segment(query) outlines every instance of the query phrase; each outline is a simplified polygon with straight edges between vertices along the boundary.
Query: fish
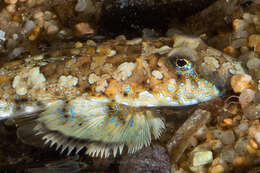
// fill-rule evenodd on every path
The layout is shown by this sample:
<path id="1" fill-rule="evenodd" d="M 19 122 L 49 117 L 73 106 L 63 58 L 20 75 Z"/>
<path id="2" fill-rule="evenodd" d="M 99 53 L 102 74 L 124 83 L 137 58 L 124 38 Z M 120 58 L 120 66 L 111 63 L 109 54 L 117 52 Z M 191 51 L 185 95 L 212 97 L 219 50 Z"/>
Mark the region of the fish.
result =
<path id="1" fill-rule="evenodd" d="M 173 109 L 179 107 L 193 105 L 220 97 L 220 91 L 214 83 L 200 76 L 197 65 L 201 58 L 201 52 L 212 49 L 204 45 L 201 39 L 186 36 L 169 38 L 165 37 L 147 39 L 139 38 L 128 40 L 123 36 L 119 36 L 113 39 L 98 43 L 92 40 L 81 43 L 77 42 L 74 47 L 68 50 L 63 49 L 28 57 L 22 59 L 4 63 L 0 69 L 0 118 L 16 117 L 34 117 L 30 120 L 36 124 L 32 130 L 33 134 L 42 136 L 42 140 L 51 147 L 55 146 L 63 152 L 67 151 L 68 156 L 74 150 L 76 154 L 86 147 L 86 155 L 105 158 L 122 154 L 125 147 L 130 154 L 150 145 L 153 139 L 159 139 L 166 127 L 164 118 L 161 113 L 162 108 Z"/>

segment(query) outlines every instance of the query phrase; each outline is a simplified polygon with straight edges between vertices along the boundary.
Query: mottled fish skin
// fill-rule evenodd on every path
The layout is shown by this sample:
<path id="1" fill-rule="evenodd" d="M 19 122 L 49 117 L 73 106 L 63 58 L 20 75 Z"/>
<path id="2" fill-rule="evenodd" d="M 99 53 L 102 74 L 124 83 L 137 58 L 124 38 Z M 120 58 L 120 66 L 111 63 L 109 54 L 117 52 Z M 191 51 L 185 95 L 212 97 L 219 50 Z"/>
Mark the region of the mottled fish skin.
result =
<path id="1" fill-rule="evenodd" d="M 192 105 L 212 99 L 219 96 L 219 91 L 213 83 L 200 77 L 197 71 L 196 62 L 201 60 L 200 52 L 210 48 L 204 45 L 199 38 L 187 38 L 186 44 L 180 44 L 176 38 L 161 38 L 146 40 L 139 38 L 127 41 L 124 36 L 120 36 L 115 39 L 98 44 L 91 40 L 87 41 L 83 47 L 71 49 L 71 56 L 64 56 L 60 53 L 46 54 L 35 56 L 5 64 L 0 70 L 0 117 L 7 117 L 12 115 L 32 113 L 44 108 L 35 121 L 37 125 L 33 131 L 37 134 L 43 134 L 43 139 L 52 146 L 56 144 L 57 149 L 62 146 L 62 152 L 67 149 L 69 155 L 75 148 L 78 153 L 82 148 L 87 147 L 86 153 L 93 156 L 107 157 L 112 154 L 122 153 L 123 147 L 127 146 L 128 152 L 132 153 L 151 143 L 152 137 L 158 140 L 165 126 L 159 110 L 163 107 L 170 107 Z"/>

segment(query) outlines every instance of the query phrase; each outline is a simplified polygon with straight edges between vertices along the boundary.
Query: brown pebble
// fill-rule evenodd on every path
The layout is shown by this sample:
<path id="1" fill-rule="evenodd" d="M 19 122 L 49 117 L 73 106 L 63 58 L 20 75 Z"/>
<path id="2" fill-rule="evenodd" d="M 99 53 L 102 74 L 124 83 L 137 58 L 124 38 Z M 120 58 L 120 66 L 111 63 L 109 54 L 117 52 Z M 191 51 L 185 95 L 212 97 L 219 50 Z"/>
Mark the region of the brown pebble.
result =
<path id="1" fill-rule="evenodd" d="M 230 118 L 226 118 L 222 121 L 227 125 L 232 125 L 233 124 L 233 120 Z"/>
<path id="2" fill-rule="evenodd" d="M 16 12 L 16 5 L 15 4 L 11 4 L 7 6 L 6 9 L 8 12 L 12 14 Z"/>
<path id="3" fill-rule="evenodd" d="M 222 50 L 227 54 L 231 56 L 234 56 L 238 54 L 238 52 L 234 47 L 230 46 L 227 47 Z"/>
<path id="4" fill-rule="evenodd" d="M 254 100 L 255 96 L 255 91 L 254 91 L 250 89 L 244 89 L 241 93 L 239 97 L 239 102 L 240 104 L 243 109 L 245 108 Z"/>
<path id="5" fill-rule="evenodd" d="M 239 156 L 235 158 L 234 157 L 233 164 L 233 165 L 237 167 L 244 166 L 246 164 L 246 160 L 245 156 Z"/>
<path id="6" fill-rule="evenodd" d="M 34 19 L 38 19 L 43 18 L 44 14 L 42 11 L 38 11 L 40 12 L 35 13 L 33 16 Z"/>
<path id="7" fill-rule="evenodd" d="M 76 35 L 80 36 L 86 34 L 92 34 L 94 33 L 94 29 L 92 28 L 91 27 L 88 23 L 87 23 L 81 22 L 83 23 L 79 23 L 75 25 L 75 29 Z"/>
<path id="8" fill-rule="evenodd" d="M 224 167 L 221 165 L 216 165 L 215 167 L 211 168 L 211 173 L 221 173 L 225 171 Z"/>
<path id="9" fill-rule="evenodd" d="M 247 147 L 247 149 L 248 153 L 252 154 L 256 154 L 257 152 L 257 150 L 252 147 L 252 146 L 248 144 Z"/>
<path id="10" fill-rule="evenodd" d="M 58 26 L 56 25 L 51 24 L 51 26 L 50 24 L 47 28 L 47 34 L 49 35 L 56 34 L 59 30 Z"/>
<path id="11" fill-rule="evenodd" d="M 250 88 L 250 84 L 252 80 L 252 77 L 250 75 L 244 74 L 240 74 L 232 76 L 231 81 L 231 85 L 234 91 L 234 92 L 239 93 L 243 91 L 245 89 Z"/>
<path id="12" fill-rule="evenodd" d="M 18 0 L 5 0 L 5 3 L 10 4 L 16 4 Z"/>
<path id="13" fill-rule="evenodd" d="M 256 48 L 260 46 L 260 34 L 253 34 L 249 36 L 248 41 L 248 46 L 251 47 L 253 47 L 256 51 Z"/>
<path id="14" fill-rule="evenodd" d="M 239 19 L 235 19 L 232 24 L 233 28 L 235 31 L 239 31 L 244 30 L 247 26 L 248 25 L 247 22 L 243 21 L 245 20 Z"/>
<path id="15" fill-rule="evenodd" d="M 256 141 L 253 139 L 250 140 L 250 144 L 254 149 L 258 149 L 258 145 Z"/>
<path id="16" fill-rule="evenodd" d="M 75 48 L 79 48 L 83 47 L 83 43 L 80 42 L 76 42 L 75 44 Z"/>
<path id="17" fill-rule="evenodd" d="M 32 32 L 29 36 L 28 39 L 32 41 L 36 39 L 38 36 L 40 32 L 40 27 L 38 26 L 34 28 Z"/>

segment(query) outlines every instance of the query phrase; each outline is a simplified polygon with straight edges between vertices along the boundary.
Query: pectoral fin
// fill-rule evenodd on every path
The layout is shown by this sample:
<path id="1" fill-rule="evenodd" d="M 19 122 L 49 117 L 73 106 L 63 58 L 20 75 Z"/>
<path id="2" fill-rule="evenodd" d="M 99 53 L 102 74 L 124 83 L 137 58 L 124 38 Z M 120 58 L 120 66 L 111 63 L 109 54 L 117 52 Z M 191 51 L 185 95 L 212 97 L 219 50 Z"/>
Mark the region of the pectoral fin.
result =
<path id="1" fill-rule="evenodd" d="M 108 157 L 112 152 L 115 157 L 118 152 L 122 154 L 123 147 L 128 146 L 128 153 L 132 153 L 150 144 L 153 136 L 157 139 L 165 127 L 163 120 L 155 111 L 143 108 L 134 108 L 121 105 L 112 102 L 105 98 L 98 98 L 91 97 L 87 98 L 78 98 L 66 103 L 63 101 L 59 100 L 50 105 L 45 111 L 40 114 L 40 117 L 36 120 L 38 124 L 35 129 L 38 134 L 44 134 L 45 143 L 51 142 L 51 145 L 57 144 L 58 149 L 61 145 L 63 152 L 67 147 L 69 154 L 75 147 L 77 152 L 86 146 L 87 150 L 86 153 L 93 156 Z"/>

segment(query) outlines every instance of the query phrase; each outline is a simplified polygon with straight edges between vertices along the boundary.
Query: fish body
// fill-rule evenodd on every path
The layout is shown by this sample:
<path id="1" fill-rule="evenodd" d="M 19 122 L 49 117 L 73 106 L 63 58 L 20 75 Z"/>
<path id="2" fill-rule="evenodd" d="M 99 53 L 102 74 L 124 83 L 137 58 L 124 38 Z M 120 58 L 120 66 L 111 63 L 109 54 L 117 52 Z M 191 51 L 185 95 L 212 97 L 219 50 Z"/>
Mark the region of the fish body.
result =
<path id="1" fill-rule="evenodd" d="M 200 39 L 185 37 L 186 41 L 182 45 L 177 38 L 161 38 L 145 40 L 141 38 L 126 40 L 123 36 L 98 44 L 89 39 L 83 46 L 73 48 L 64 56 L 61 50 L 53 53 L 34 56 L 4 64 L 0 70 L 0 117 L 8 117 L 14 115 L 34 113 L 43 108 L 35 120 L 36 125 L 33 131 L 36 134 L 42 134 L 44 140 L 52 146 L 56 144 L 57 149 L 61 147 L 62 152 L 67 149 L 69 155 L 75 148 L 78 153 L 82 148 L 87 147 L 86 153 L 93 156 L 107 157 L 111 154 L 115 156 L 122 151 L 126 145 L 128 152 L 132 153 L 151 143 L 152 137 L 158 139 L 165 127 L 160 111 L 161 107 L 172 107 L 192 105 L 213 99 L 219 95 L 219 91 L 214 84 L 199 76 L 197 62 L 201 61 L 201 52 L 209 49 Z"/>

